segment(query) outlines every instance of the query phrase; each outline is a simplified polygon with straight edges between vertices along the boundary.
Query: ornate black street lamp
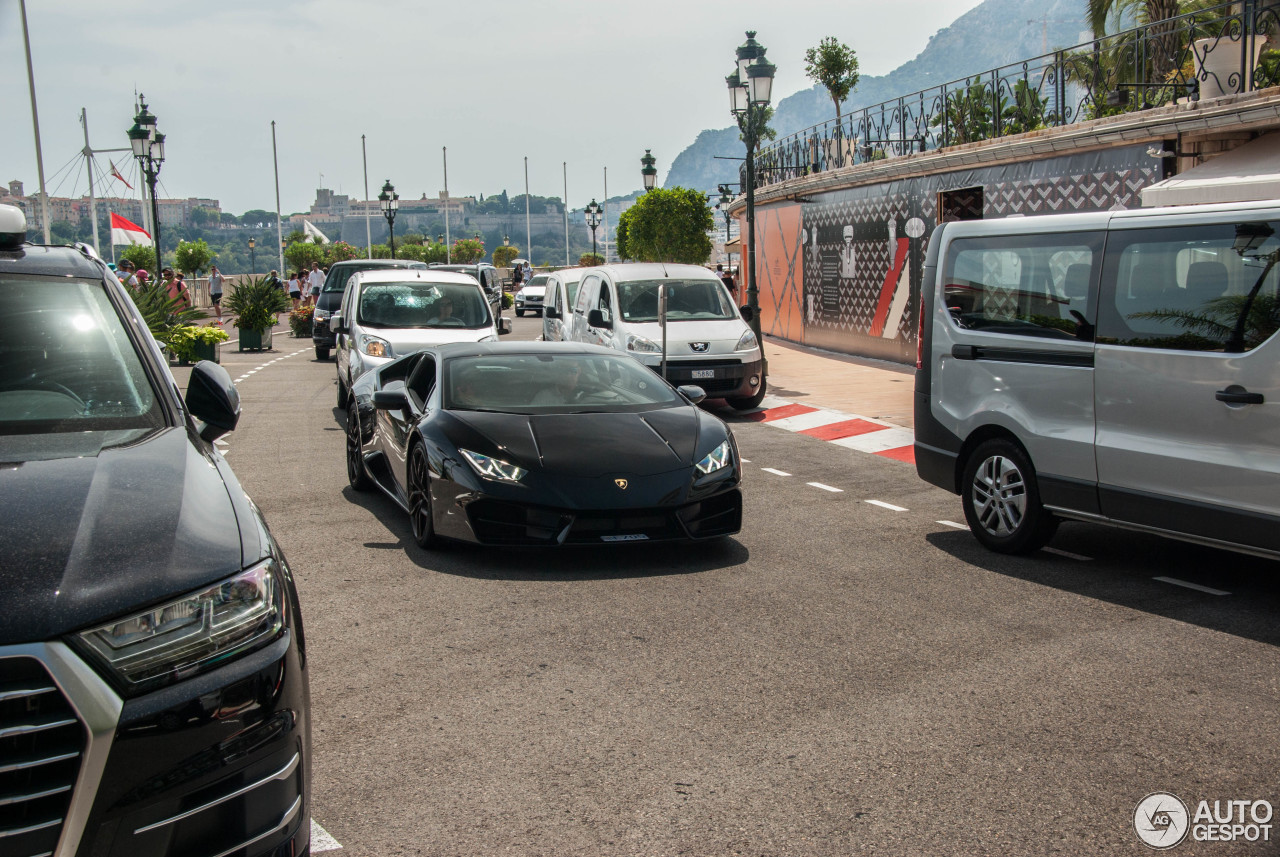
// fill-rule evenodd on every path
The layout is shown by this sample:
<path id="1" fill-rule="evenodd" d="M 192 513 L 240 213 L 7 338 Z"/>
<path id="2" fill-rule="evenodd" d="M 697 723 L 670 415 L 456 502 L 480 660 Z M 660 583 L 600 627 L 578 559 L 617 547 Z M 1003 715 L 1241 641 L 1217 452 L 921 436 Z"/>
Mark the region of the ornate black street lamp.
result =
<path id="1" fill-rule="evenodd" d="M 135 123 L 127 132 L 130 139 L 133 155 L 137 160 L 146 180 L 151 201 L 152 221 L 152 233 L 156 270 L 153 274 L 157 276 L 162 265 L 160 251 L 160 230 L 155 190 L 158 177 L 164 158 L 165 135 L 157 133 L 157 119 L 148 109 L 143 96 L 139 95 L 140 110 L 135 117 Z"/>
<path id="2" fill-rule="evenodd" d="M 642 165 L 642 173 L 645 191 L 650 191 L 655 187 L 657 171 L 655 166 L 656 158 L 652 156 L 649 149 L 646 149 L 645 155 L 641 159 Z"/>
<path id="3" fill-rule="evenodd" d="M 726 225 L 725 250 L 727 259 L 731 261 L 731 257 L 728 248 L 730 241 L 730 217 L 729 210 L 733 200 L 733 195 L 730 193 L 728 184 L 721 184 L 718 188 L 721 194 L 716 208 L 721 212 L 724 217 Z"/>
<path id="4" fill-rule="evenodd" d="M 771 87 L 776 67 L 765 59 L 766 49 L 755 40 L 756 31 L 747 31 L 747 42 L 735 49 L 737 65 L 731 75 L 726 78 L 731 102 L 731 111 L 743 132 L 746 149 L 746 199 L 747 239 L 751 257 L 749 261 L 743 253 L 739 257 L 748 264 L 747 302 L 751 317 L 749 323 L 756 336 L 762 355 L 762 384 L 767 373 L 761 328 L 758 295 L 755 232 L 754 228 L 755 212 L 755 171 L 754 158 L 764 120 L 764 114 L 771 100 Z"/>
<path id="5" fill-rule="evenodd" d="M 250 237 L 248 241 L 248 245 L 251 252 L 251 265 L 252 273 L 256 276 L 256 257 L 255 250 L 256 242 L 254 237 Z"/>
<path id="6" fill-rule="evenodd" d="M 395 260 L 394 231 L 394 221 L 398 207 L 398 195 L 389 179 L 385 183 L 378 197 L 382 211 L 389 224 L 390 236 L 389 244 L 391 258 Z"/>
<path id="7" fill-rule="evenodd" d="M 592 254 L 594 258 L 597 254 L 596 231 L 602 221 L 603 208 L 593 199 L 589 205 L 585 208 L 585 216 L 587 224 L 590 228 L 592 233 L 593 249 Z"/>

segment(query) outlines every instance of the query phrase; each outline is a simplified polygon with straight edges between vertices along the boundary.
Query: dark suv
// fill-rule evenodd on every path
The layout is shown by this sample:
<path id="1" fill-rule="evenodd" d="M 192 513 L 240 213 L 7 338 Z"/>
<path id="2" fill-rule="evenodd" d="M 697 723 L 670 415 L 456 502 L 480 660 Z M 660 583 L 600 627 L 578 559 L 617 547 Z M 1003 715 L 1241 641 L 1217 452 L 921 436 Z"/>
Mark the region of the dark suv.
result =
<path id="1" fill-rule="evenodd" d="M 468 274 L 478 281 L 491 305 L 495 306 L 494 316 L 501 315 L 502 285 L 498 269 L 489 263 L 457 264 L 431 263 L 430 268 Z"/>
<path id="2" fill-rule="evenodd" d="M 386 268 L 426 268 L 425 264 L 417 261 L 380 259 L 363 259 L 337 262 L 330 267 L 314 309 L 312 335 L 316 359 L 327 360 L 335 343 L 335 337 L 328 320 L 340 307 L 345 286 L 353 273 Z"/>
<path id="3" fill-rule="evenodd" d="M 240 411 L 237 392 L 223 367 L 204 361 L 192 369 L 185 399 L 128 292 L 89 248 L 28 244 L 21 210 L 0 204 L 0 500 L 0 795 L 0 853 L 7 855 L 302 855 L 309 851 L 311 758 L 308 682 L 302 624 L 291 570 L 264 522 L 212 441 L 235 427 Z"/>

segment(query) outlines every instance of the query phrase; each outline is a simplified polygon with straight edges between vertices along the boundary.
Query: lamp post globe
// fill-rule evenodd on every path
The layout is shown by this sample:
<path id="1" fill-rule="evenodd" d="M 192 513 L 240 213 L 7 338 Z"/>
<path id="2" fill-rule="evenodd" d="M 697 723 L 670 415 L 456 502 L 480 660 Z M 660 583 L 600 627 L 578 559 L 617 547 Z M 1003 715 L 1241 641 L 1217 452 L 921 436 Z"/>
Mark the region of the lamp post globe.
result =
<path id="1" fill-rule="evenodd" d="M 771 89 L 776 67 L 765 59 L 766 48 L 755 40 L 756 31 L 747 31 L 747 41 L 735 50 L 735 69 L 725 80 L 730 92 L 730 109 L 742 131 L 746 148 L 745 175 L 745 201 L 747 228 L 746 245 L 750 255 L 741 254 L 741 261 L 747 265 L 747 302 L 751 318 L 750 324 L 761 350 L 762 386 L 767 376 L 767 365 L 761 332 L 756 257 L 755 226 L 755 156 L 764 115 L 771 101 Z M 722 203 L 728 194 L 726 186 L 722 191 Z M 726 209 L 726 237 L 728 233 L 727 213 Z"/>
<path id="2" fill-rule="evenodd" d="M 158 207 L 155 192 L 160 166 L 164 160 L 165 135 L 157 132 L 157 119 L 147 108 L 144 95 L 139 94 L 139 109 L 134 118 L 134 124 L 126 133 L 130 140 L 131 150 L 145 178 L 151 201 L 151 222 L 153 245 L 157 272 L 161 266 L 161 254 L 160 231 L 158 219 Z"/>
<path id="3" fill-rule="evenodd" d="M 598 255 L 597 250 L 596 231 L 602 221 L 602 216 L 603 210 L 594 197 L 585 209 L 585 217 L 587 225 L 591 228 L 593 245 L 592 253 L 593 257 Z"/>
<path id="4" fill-rule="evenodd" d="M 251 265 L 252 273 L 256 276 L 256 256 L 255 251 L 256 241 L 253 237 L 249 237 L 248 244 L 251 254 Z"/>
<path id="5" fill-rule="evenodd" d="M 656 158 L 652 156 L 650 150 L 646 148 L 645 155 L 641 158 L 642 166 L 642 174 L 645 192 L 652 190 L 655 187 L 657 171 L 655 166 Z"/>
<path id="6" fill-rule="evenodd" d="M 379 202 L 383 213 L 389 224 L 389 243 L 391 259 L 395 259 L 394 230 L 394 222 L 398 206 L 398 194 L 388 178 L 378 196 Z"/>

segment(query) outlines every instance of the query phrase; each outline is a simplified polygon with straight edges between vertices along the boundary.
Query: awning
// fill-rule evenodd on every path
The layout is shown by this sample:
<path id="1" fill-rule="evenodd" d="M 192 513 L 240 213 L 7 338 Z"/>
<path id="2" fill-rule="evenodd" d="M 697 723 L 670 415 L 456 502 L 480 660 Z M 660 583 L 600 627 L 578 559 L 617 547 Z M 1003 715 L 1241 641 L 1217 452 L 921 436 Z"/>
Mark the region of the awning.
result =
<path id="1" fill-rule="evenodd" d="M 1242 145 L 1205 163 L 1145 188 L 1141 192 L 1143 207 L 1253 201 L 1280 198 L 1280 132 L 1273 132 Z"/>
<path id="2" fill-rule="evenodd" d="M 724 251 L 727 253 L 741 253 L 741 239 L 740 238 L 735 238 L 728 242 L 724 246 Z"/>

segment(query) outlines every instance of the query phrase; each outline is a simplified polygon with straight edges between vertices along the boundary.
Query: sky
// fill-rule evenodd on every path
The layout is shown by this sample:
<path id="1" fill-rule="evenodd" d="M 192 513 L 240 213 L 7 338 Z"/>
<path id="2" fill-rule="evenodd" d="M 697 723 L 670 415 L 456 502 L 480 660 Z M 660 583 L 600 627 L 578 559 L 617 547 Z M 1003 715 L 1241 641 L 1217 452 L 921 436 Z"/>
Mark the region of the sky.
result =
<path id="1" fill-rule="evenodd" d="M 274 120 L 283 213 L 307 211 L 320 185 L 359 199 L 364 196 L 361 136 L 365 135 L 370 196 L 389 178 L 403 199 L 437 195 L 445 186 L 445 147 L 450 196 L 524 193 L 526 157 L 530 194 L 563 197 L 567 170 L 568 198 L 574 209 L 604 195 L 606 170 L 610 198 L 640 188 L 640 157 L 651 148 L 663 181 L 673 159 L 703 130 L 731 125 L 724 77 L 733 70 L 734 51 L 751 27 L 776 67 L 774 101 L 813 85 L 803 73 L 803 52 L 831 35 L 855 49 L 863 75 L 883 75 L 918 55 L 933 34 L 976 5 L 980 0 L 810 0 L 806 2 L 647 0 L 641 4 L 575 0 L 476 0 L 444 3 L 439 0 L 200 0 L 26 0 L 46 186 L 53 197 L 87 194 L 80 110 L 86 107 L 91 146 L 98 150 L 127 147 L 137 91 L 142 93 L 167 140 L 158 197 L 213 197 L 228 212 L 276 208 L 271 129 Z M 21 180 L 28 195 L 39 189 L 19 0 L 0 2 L 0 181 Z M 103 170 L 110 158 L 135 187 L 137 170 L 128 152 L 98 155 Z"/>

